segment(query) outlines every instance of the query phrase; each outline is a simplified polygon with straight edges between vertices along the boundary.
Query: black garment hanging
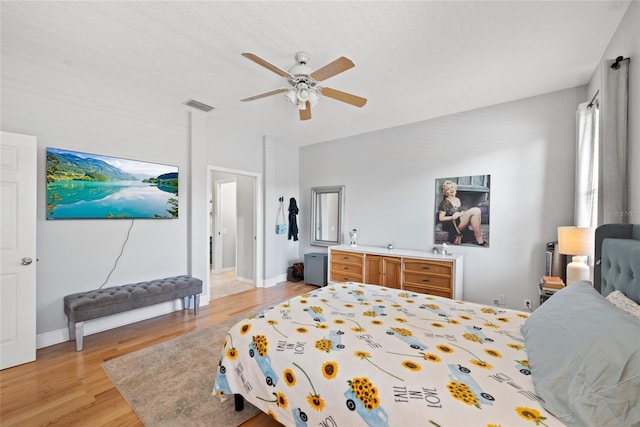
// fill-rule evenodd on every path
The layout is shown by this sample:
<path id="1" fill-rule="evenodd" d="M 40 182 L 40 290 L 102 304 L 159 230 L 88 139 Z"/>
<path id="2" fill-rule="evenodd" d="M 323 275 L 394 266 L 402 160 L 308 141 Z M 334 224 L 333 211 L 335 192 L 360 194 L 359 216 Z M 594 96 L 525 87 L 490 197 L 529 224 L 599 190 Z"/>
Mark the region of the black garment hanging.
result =
<path id="1" fill-rule="evenodd" d="M 297 219 L 296 217 L 299 212 L 295 198 L 291 197 L 289 207 L 288 209 L 289 213 L 289 220 L 288 239 L 291 240 L 298 241 L 298 232 Z"/>

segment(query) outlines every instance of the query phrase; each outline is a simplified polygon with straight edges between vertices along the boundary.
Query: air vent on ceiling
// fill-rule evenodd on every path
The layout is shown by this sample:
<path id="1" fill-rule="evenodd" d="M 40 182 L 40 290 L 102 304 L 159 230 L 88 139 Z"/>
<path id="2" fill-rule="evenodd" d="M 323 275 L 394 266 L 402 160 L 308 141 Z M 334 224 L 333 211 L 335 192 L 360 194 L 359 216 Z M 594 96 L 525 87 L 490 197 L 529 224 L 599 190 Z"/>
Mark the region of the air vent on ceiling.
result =
<path id="1" fill-rule="evenodd" d="M 186 105 L 200 110 L 206 112 L 208 112 L 214 109 L 214 107 L 208 105 L 191 99 L 184 104 Z"/>

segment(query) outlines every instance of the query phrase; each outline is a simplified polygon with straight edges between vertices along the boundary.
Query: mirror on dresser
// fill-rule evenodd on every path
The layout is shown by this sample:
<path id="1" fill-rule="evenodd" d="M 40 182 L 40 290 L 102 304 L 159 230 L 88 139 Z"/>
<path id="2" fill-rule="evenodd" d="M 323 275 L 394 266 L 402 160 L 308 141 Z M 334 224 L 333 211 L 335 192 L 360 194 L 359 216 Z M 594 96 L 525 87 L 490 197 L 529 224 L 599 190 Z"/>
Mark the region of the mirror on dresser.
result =
<path id="1" fill-rule="evenodd" d="M 311 245 L 318 246 L 330 246 L 342 243 L 342 234 L 344 203 L 344 186 L 328 186 L 326 187 L 313 187 L 311 197 Z"/>

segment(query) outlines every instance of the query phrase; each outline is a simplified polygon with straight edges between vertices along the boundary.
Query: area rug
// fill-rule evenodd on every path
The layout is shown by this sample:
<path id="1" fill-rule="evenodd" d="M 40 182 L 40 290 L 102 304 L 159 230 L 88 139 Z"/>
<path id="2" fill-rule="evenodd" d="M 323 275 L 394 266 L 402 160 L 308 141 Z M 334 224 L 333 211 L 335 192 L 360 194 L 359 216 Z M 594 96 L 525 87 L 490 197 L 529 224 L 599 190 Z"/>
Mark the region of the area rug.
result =
<path id="1" fill-rule="evenodd" d="M 219 355 L 227 332 L 241 317 L 205 327 L 196 331 L 102 363 L 104 370 L 146 427 L 202 426 L 217 426 L 236 427 L 260 412 L 246 401 L 244 411 L 235 412 L 233 397 L 221 402 L 219 398 L 212 395 L 212 390 L 215 380 Z"/>

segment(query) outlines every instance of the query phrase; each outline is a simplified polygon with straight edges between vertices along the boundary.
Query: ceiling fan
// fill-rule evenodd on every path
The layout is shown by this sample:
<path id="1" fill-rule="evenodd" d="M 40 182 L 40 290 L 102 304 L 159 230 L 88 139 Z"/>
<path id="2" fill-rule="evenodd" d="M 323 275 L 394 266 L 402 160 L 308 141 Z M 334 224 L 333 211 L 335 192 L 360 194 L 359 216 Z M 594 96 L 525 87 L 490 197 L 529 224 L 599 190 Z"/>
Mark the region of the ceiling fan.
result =
<path id="1" fill-rule="evenodd" d="M 331 88 L 320 86 L 318 83 L 354 67 L 354 63 L 346 57 L 341 57 L 319 69 L 314 71 L 308 64 L 310 56 L 308 52 L 299 52 L 294 56 L 298 64 L 286 71 L 274 65 L 252 53 L 242 53 L 243 56 L 249 59 L 286 79 L 290 86 L 278 89 L 240 100 L 246 102 L 282 93 L 286 93 L 287 100 L 298 107 L 300 120 L 307 120 L 311 118 L 311 107 L 315 106 L 319 100 L 321 95 L 359 107 L 366 105 L 367 99 Z"/>

